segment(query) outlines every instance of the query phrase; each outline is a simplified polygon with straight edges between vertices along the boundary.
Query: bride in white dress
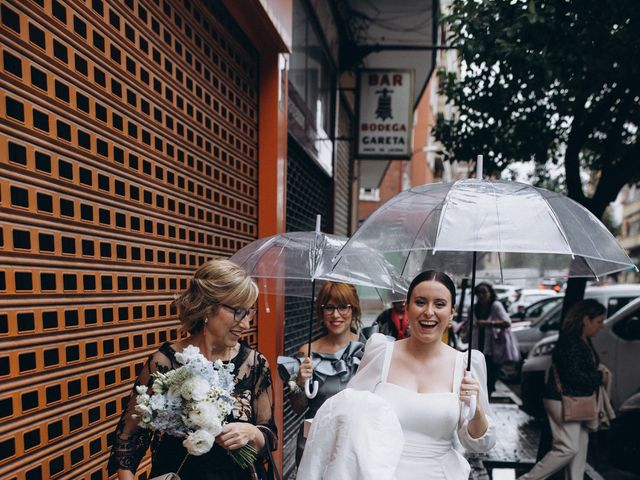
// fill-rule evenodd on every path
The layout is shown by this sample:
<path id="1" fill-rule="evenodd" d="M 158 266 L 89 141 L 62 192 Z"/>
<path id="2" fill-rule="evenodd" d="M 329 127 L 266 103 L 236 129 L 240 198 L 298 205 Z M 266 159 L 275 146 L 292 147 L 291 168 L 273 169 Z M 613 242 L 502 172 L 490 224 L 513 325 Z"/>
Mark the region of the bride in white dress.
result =
<path id="1" fill-rule="evenodd" d="M 486 452 L 496 443 L 487 393 L 485 359 L 479 351 L 472 352 L 471 378 L 465 377 L 466 355 L 441 342 L 442 335 L 454 315 L 455 285 L 445 273 L 428 271 L 417 276 L 409 286 L 407 308 L 411 337 L 394 342 L 379 334 L 372 336 L 367 343 L 360 367 L 345 391 L 317 413 L 298 473 L 301 480 L 338 478 L 328 475 L 330 471 L 350 472 L 350 479 L 384 480 L 379 471 L 371 476 L 361 466 L 385 463 L 386 480 L 468 480 L 470 471 L 469 463 L 456 449 L 457 441 L 472 452 Z M 362 444 L 371 445 L 363 416 L 376 417 L 374 423 L 380 428 L 379 411 L 367 410 L 367 402 L 373 405 L 381 400 L 388 408 L 384 411 L 396 413 L 387 416 L 387 431 L 398 434 L 376 435 L 374 451 L 363 449 Z M 464 407 L 472 395 L 477 397 L 476 410 L 470 419 L 464 417 Z M 372 403 L 360 394 L 356 403 L 349 394 L 350 389 L 373 393 L 377 399 Z M 350 412 L 337 418 L 337 412 Z"/>

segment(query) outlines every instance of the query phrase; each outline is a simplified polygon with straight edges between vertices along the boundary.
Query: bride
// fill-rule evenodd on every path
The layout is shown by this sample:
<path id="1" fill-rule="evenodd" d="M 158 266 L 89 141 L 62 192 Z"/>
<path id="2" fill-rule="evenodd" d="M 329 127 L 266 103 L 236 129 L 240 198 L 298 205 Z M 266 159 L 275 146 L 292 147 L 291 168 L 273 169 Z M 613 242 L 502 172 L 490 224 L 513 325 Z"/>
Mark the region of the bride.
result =
<path id="1" fill-rule="evenodd" d="M 486 452 L 496 443 L 487 393 L 485 359 L 479 351 L 472 352 L 471 377 L 464 376 L 467 355 L 444 344 L 441 339 L 454 314 L 455 286 L 452 280 L 442 272 L 428 271 L 420 274 L 412 282 L 408 291 L 407 310 L 411 337 L 394 342 L 379 334 L 373 335 L 367 343 L 359 370 L 349 383 L 348 388 L 321 407 L 313 423 L 299 470 L 299 478 L 314 480 L 331 477 L 329 472 L 348 472 L 350 478 L 383 480 L 379 472 L 370 476 L 375 469 L 363 469 L 362 465 L 380 465 L 389 475 L 383 478 L 402 480 L 468 480 L 470 465 L 456 449 L 456 438 L 468 451 Z M 371 415 L 365 404 L 380 405 L 380 400 L 390 414 L 385 426 L 388 435 L 375 435 L 374 452 L 359 447 L 371 437 L 366 431 L 373 422 L 380 428 L 381 414 Z M 475 411 L 470 415 L 464 415 L 464 407 L 474 395 L 477 399 Z M 375 398 L 367 399 L 361 395 L 353 395 L 353 390 L 372 393 Z M 361 421 L 366 414 L 371 422 Z"/>

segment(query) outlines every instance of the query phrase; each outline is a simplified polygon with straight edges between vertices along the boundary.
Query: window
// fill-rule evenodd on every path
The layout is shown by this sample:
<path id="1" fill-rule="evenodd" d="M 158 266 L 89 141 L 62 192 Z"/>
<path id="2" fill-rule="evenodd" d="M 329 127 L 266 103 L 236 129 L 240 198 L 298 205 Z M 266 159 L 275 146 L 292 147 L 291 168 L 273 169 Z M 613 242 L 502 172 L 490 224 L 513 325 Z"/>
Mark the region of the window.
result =
<path id="1" fill-rule="evenodd" d="M 614 333 L 624 340 L 627 341 L 636 341 L 640 340 L 640 311 L 637 309 L 618 322 L 613 327 Z"/>
<path id="2" fill-rule="evenodd" d="M 611 316 L 619 310 L 637 297 L 613 297 L 608 299 L 607 306 L 607 317 Z"/>

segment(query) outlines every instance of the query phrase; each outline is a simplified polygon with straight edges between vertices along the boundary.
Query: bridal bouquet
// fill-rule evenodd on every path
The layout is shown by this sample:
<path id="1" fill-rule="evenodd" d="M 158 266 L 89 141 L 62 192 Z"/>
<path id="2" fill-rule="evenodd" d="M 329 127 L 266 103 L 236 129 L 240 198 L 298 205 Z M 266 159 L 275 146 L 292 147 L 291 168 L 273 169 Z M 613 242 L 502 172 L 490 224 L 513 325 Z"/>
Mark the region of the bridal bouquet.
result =
<path id="1" fill-rule="evenodd" d="M 150 393 L 145 385 L 136 387 L 138 395 L 135 408 L 141 427 L 165 433 L 180 438 L 184 438 L 183 445 L 190 455 L 198 456 L 209 452 L 213 446 L 215 437 L 222 432 L 225 419 L 232 410 L 234 405 L 233 393 L 235 382 L 232 364 L 225 365 L 219 360 L 212 363 L 203 356 L 197 347 L 189 346 L 182 352 L 175 355 L 177 361 L 181 366 L 165 373 L 157 372 L 152 375 L 154 379 Z M 229 452 L 235 462 L 243 468 L 249 467 L 256 460 L 257 450 L 248 444 L 240 449 Z"/>

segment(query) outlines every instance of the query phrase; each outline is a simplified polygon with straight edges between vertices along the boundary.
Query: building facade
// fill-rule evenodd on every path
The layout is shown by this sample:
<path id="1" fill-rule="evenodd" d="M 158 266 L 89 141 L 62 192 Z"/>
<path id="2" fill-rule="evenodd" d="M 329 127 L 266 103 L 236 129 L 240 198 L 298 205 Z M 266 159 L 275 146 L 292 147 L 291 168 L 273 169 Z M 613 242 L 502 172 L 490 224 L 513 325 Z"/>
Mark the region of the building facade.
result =
<path id="1" fill-rule="evenodd" d="M 0 254 L 0 381 L 0 477 L 14 480 L 107 478 L 106 464 L 112 432 L 135 377 L 150 352 L 178 338 L 178 323 L 171 303 L 175 293 L 184 288 L 196 266 L 215 256 L 227 257 L 259 236 L 275 233 L 284 227 L 284 197 L 272 193 L 284 191 L 284 180 L 275 173 L 284 170 L 286 150 L 286 85 L 280 54 L 289 50 L 291 2 L 254 2 L 248 11 L 234 11 L 234 2 L 175 0 L 63 0 L 7 1 L 1 3 L 0 182 L 1 201 Z M 277 332 L 259 326 L 275 321 L 264 312 L 248 333 L 245 339 L 273 359 L 278 348 Z M 137 475 L 147 475 L 148 459 Z"/>
<path id="2" fill-rule="evenodd" d="M 324 232 L 349 235 L 357 228 L 357 191 L 363 168 L 354 154 L 356 111 L 354 79 L 359 68 L 397 67 L 398 55 L 381 52 L 379 31 L 389 28 L 385 15 L 395 19 L 394 8 L 406 9 L 407 25 L 423 10 L 428 13 L 425 29 L 432 28 L 433 1 L 417 7 L 407 0 L 377 1 L 378 17 L 373 18 L 367 1 L 255 0 L 4 0 L 0 5 L 0 377 L 0 478 L 15 480 L 58 479 L 107 479 L 106 465 L 114 429 L 135 378 L 151 351 L 179 337 L 179 325 L 172 301 L 200 264 L 214 257 L 227 257 L 257 238 L 286 231 L 312 230 L 320 213 Z M 293 353 L 306 339 L 310 299 L 260 298 L 259 313 L 245 337 L 275 366 L 277 355 Z M 295 434 L 301 420 L 291 412 L 274 370 L 276 422 L 281 432 L 276 458 L 286 478 L 294 471 Z M 430 33 L 418 47 L 420 57 L 406 56 L 402 68 L 430 65 Z M 391 40 L 416 42 L 425 33 L 399 29 Z M 147 478 L 149 458 L 138 470 L 137 478 Z M 416 74 L 423 80 L 431 73 L 430 68 Z"/>

